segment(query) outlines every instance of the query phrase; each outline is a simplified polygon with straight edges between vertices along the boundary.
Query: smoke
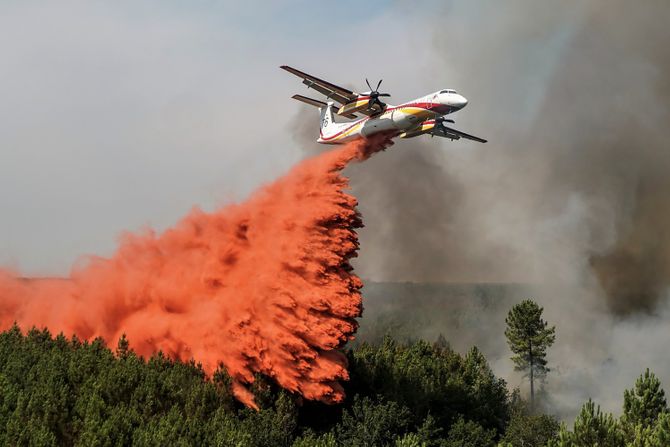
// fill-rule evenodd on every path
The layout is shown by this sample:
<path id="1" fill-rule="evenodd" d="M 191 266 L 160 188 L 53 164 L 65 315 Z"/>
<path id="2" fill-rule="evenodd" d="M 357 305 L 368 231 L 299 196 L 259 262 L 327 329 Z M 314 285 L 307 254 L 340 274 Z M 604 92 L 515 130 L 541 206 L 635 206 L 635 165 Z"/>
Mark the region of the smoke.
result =
<path id="1" fill-rule="evenodd" d="M 670 40 L 670 4 L 659 0 L 634 5 L 620 0 L 570 1 L 550 4 L 518 0 L 505 3 L 448 1 L 428 24 L 434 28 L 431 84 L 420 84 L 427 91 L 454 87 L 471 101 L 468 107 L 454 116 L 458 128 L 490 139 L 487 145 L 422 138 L 399 143 L 393 151 L 371 161 L 352 175 L 352 187 L 367 225 L 360 235 L 362 250 L 355 267 L 361 277 L 384 281 L 491 283 L 521 283 L 531 285 L 489 293 L 483 301 L 476 292 L 441 293 L 423 320 L 416 317 L 416 298 L 410 290 L 394 310 L 396 319 L 417 323 L 407 332 L 416 337 L 443 334 L 460 350 L 476 343 L 513 387 L 525 383 L 512 370 L 503 334 L 505 314 L 515 302 L 531 297 L 545 307 L 545 317 L 557 327 L 557 342 L 548 355 L 553 369 L 546 385 L 556 412 L 570 419 L 585 399 L 592 396 L 610 410 L 620 409 L 621 394 L 648 365 L 670 387 L 670 366 L 667 361 L 670 271 L 670 146 L 666 128 L 670 118 L 670 55 L 663 43 Z M 384 304 L 367 301 L 362 330 L 378 323 Z"/>
<path id="2" fill-rule="evenodd" d="M 137 353 L 147 356 L 160 350 L 171 357 L 183 360 L 196 359 L 210 375 L 221 361 L 232 378 L 234 394 L 248 406 L 256 406 L 247 385 L 253 383 L 255 373 L 265 374 L 287 389 L 322 402 L 340 402 L 344 392 L 338 381 L 348 379 L 345 356 L 336 349 L 353 337 L 361 311 L 360 281 L 348 264 L 358 248 L 356 228 L 362 226 L 353 197 L 344 192 L 348 180 L 339 173 L 350 160 L 367 158 L 372 148 L 356 142 L 301 162 L 282 178 L 256 192 L 248 201 L 208 214 L 196 209 L 172 228 L 159 235 L 148 229 L 144 234 L 126 234 L 113 258 L 91 258 L 73 269 L 70 280 L 29 280 L 0 271 L 0 325 L 4 330 L 16 321 L 24 329 L 36 326 L 86 339 L 101 337 L 114 344 L 124 332 Z"/>
<path id="3" fill-rule="evenodd" d="M 505 247 L 514 280 L 581 283 L 595 277 L 610 310 L 620 315 L 653 310 L 663 296 L 670 280 L 669 264 L 670 244 L 666 229 L 670 213 L 670 203 L 663 199 L 670 193 L 668 139 L 665 129 L 670 110 L 669 80 L 670 57 L 658 42 L 665 42 L 670 35 L 666 25 L 670 12 L 668 3 L 652 2 L 633 7 L 624 2 L 591 1 L 581 6 L 569 2 L 540 11 L 537 5 L 526 10 L 539 19 L 524 26 L 523 20 L 513 20 L 514 28 L 497 37 L 499 44 L 490 51 L 498 53 L 514 64 L 524 56 L 529 60 L 519 62 L 521 70 L 495 86 L 504 93 L 492 94 L 493 100 L 511 105 L 506 110 L 484 118 L 483 129 L 500 129 L 501 122 L 508 126 L 500 135 L 491 135 L 492 144 L 463 157 L 451 174 L 464 184 L 466 208 L 453 212 L 465 213 L 464 226 L 477 225 L 479 234 L 487 234 L 494 242 L 468 240 L 473 246 Z M 472 79 L 461 82 L 474 91 L 491 79 L 484 73 L 466 70 Z M 554 48 L 551 56 L 540 53 L 543 65 L 534 60 L 534 50 Z M 510 119 L 517 103 L 524 118 Z M 494 104 L 484 103 L 473 107 L 495 110 Z M 504 71 L 510 66 L 493 56 L 493 64 L 501 63 Z M 441 51 L 453 51 L 445 43 L 438 45 Z M 491 180 L 483 179 L 475 170 L 483 171 Z M 466 63 L 475 58 L 460 54 Z M 515 3 L 518 8 L 529 6 L 524 2 Z"/>
<path id="4" fill-rule="evenodd" d="M 668 139 L 665 132 L 669 107 L 669 55 L 659 43 L 670 37 L 666 25 L 670 7 L 660 1 L 633 7 L 624 2 L 566 2 L 549 6 L 519 0 L 500 8 L 486 8 L 483 3 L 451 1 L 438 17 L 440 33 L 435 37 L 435 59 L 447 61 L 434 67 L 431 88 L 455 87 L 470 99 L 470 106 L 454 116 L 460 128 L 490 138 L 489 145 L 421 138 L 401 142 L 395 150 L 366 164 L 363 171 L 353 167 L 352 185 L 368 224 L 360 236 L 366 251 L 357 266 L 360 275 L 382 280 L 443 281 L 582 282 L 585 275 L 598 280 L 611 311 L 621 314 L 653 309 L 670 279 L 670 239 L 664 230 L 670 214 L 670 204 L 664 200 L 670 190 Z M 305 129 L 298 130 L 299 141 L 314 139 Z M 442 32 L 446 23 L 450 32 Z"/>
<path id="5" fill-rule="evenodd" d="M 667 230 L 670 217 L 670 150 L 666 129 L 670 114 L 670 56 L 660 43 L 669 39 L 670 4 L 657 1 L 633 6 L 621 1 L 593 1 L 579 5 L 569 2 L 548 6 L 517 2 L 507 11 L 505 31 L 495 27 L 467 51 L 439 38 L 437 48 L 463 62 L 465 76 L 456 84 L 478 96 L 465 113 L 483 112 L 481 129 L 488 129 L 491 144 L 455 157 L 447 173 L 463 186 L 464 195 L 457 202 L 465 205 L 453 210 L 460 224 L 446 237 L 464 240 L 467 251 L 449 254 L 466 262 L 477 252 L 472 268 L 478 278 L 535 283 L 531 296 L 545 306 L 548 320 L 557 325 L 558 339 L 549 357 L 556 370 L 547 385 L 559 413 L 571 415 L 587 397 L 595 397 L 612 411 L 620 408 L 621 394 L 648 365 L 670 385 L 670 367 L 664 359 L 668 336 L 659 336 L 668 322 L 667 289 L 670 282 L 670 241 Z M 507 366 L 509 354 L 504 344 L 491 340 L 503 333 L 498 329 L 483 332 L 480 342 Z M 481 62 L 480 45 L 485 45 L 484 53 L 502 72 L 495 82 L 474 62 Z M 512 300 L 490 318 L 502 322 Z M 485 267 L 487 252 L 497 259 L 492 270 Z M 509 372 L 511 383 L 521 383 Z M 492 96 L 485 100 L 478 89 Z M 529 23 L 524 19 L 530 15 L 537 18 Z M 473 227 L 478 237 L 470 237 Z M 495 257 L 502 250 L 504 258 Z"/>
<path id="6" fill-rule="evenodd" d="M 564 67 L 555 74 L 539 116 L 534 137 L 537 146 L 544 144 L 552 166 L 543 191 L 558 206 L 570 194 L 579 194 L 590 206 L 584 223 L 590 234 L 589 260 L 612 311 L 622 315 L 637 311 L 653 311 L 670 283 L 670 239 L 666 230 L 670 219 L 670 180 L 667 175 L 670 169 L 669 141 L 665 128 L 670 116 L 670 97 L 667 87 L 670 59 L 667 52 L 656 45 L 670 38 L 666 24 L 670 14 L 670 7 L 653 2 L 634 8 L 608 2 L 593 10 L 575 36 L 571 51 L 566 54 Z M 602 233 L 611 233 L 611 239 L 599 240 Z M 559 114 L 571 114 L 569 119 L 559 120 Z"/>

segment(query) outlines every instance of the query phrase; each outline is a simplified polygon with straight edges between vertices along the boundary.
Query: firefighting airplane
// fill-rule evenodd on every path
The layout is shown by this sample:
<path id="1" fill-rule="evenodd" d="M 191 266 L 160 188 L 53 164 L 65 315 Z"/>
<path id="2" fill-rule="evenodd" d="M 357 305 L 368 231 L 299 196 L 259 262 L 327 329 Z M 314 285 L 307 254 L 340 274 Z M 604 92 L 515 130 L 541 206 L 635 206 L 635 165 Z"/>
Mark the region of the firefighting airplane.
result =
<path id="1" fill-rule="evenodd" d="M 374 91 L 366 79 L 370 92 L 356 93 L 285 65 L 281 68 L 303 79 L 304 84 L 326 96 L 328 103 L 296 94 L 292 98 L 319 108 L 321 116 L 320 136 L 316 142 L 327 144 L 340 144 L 358 137 L 369 138 L 373 135 L 383 133 L 391 137 L 410 138 L 425 134 L 457 140 L 463 138 L 483 143 L 487 140 L 454 129 L 447 124 L 455 122 L 445 116 L 449 114 L 458 111 L 467 105 L 468 101 L 454 90 L 448 89 L 438 91 L 397 106 L 387 105 L 378 98 L 391 96 L 378 91 L 382 81 L 380 80 Z M 356 120 L 342 123 L 334 122 L 334 114 Z M 336 107 L 335 102 L 341 105 Z M 360 118 L 357 114 L 365 116 Z"/>

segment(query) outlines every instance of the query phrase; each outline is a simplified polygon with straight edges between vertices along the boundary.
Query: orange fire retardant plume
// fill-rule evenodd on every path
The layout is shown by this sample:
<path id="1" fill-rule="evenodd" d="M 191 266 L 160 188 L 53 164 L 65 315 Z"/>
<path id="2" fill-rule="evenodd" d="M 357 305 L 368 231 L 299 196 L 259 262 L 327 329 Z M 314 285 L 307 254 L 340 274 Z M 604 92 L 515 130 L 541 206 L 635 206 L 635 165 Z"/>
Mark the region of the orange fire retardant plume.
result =
<path id="1" fill-rule="evenodd" d="M 6 271 L 0 271 L 0 329 L 8 329 L 15 321 L 24 331 L 34 326 L 86 339 L 100 336 L 112 346 L 125 332 L 135 352 L 146 357 L 160 350 L 174 359 L 200 361 L 208 375 L 213 373 L 221 361 L 232 378 L 234 395 L 248 406 L 256 407 L 248 387 L 257 372 L 269 376 L 285 388 L 311 399 L 330 403 L 342 401 L 344 394 L 338 381 L 348 379 L 346 357 L 336 349 L 353 337 L 362 309 L 359 278 L 351 270 L 349 259 L 356 254 L 358 243 L 355 229 L 361 225 L 354 198 L 343 191 L 349 184 L 340 171 L 354 158 L 364 158 L 372 151 L 369 144 L 353 142 L 300 163 L 285 176 L 254 193 L 246 202 L 229 206 L 210 214 L 195 209 L 173 228 L 161 233 L 125 234 L 116 253 L 110 259 L 91 257 L 84 267 L 74 268 L 69 280 L 20 279 Z"/>

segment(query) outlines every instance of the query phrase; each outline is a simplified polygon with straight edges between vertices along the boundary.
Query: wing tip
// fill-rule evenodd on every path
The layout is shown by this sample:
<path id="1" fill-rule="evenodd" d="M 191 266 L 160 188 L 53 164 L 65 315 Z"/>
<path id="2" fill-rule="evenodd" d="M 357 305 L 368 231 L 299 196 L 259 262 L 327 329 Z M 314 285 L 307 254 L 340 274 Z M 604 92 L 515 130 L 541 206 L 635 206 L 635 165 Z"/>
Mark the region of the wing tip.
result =
<path id="1" fill-rule="evenodd" d="M 287 65 L 280 65 L 279 68 L 289 72 L 298 76 L 303 76 L 304 74 L 303 72 L 297 69 Z"/>

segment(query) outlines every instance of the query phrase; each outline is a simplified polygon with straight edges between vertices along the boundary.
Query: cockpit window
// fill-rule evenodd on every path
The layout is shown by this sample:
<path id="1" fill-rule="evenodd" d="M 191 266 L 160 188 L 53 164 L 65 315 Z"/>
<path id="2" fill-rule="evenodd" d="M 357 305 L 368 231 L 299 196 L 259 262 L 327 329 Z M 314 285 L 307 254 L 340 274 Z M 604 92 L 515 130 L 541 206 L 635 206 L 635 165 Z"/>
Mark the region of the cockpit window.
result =
<path id="1" fill-rule="evenodd" d="M 455 90 L 447 89 L 448 90 L 443 90 L 438 93 L 442 93 L 440 94 L 444 93 L 454 93 L 455 95 L 456 91 Z"/>

